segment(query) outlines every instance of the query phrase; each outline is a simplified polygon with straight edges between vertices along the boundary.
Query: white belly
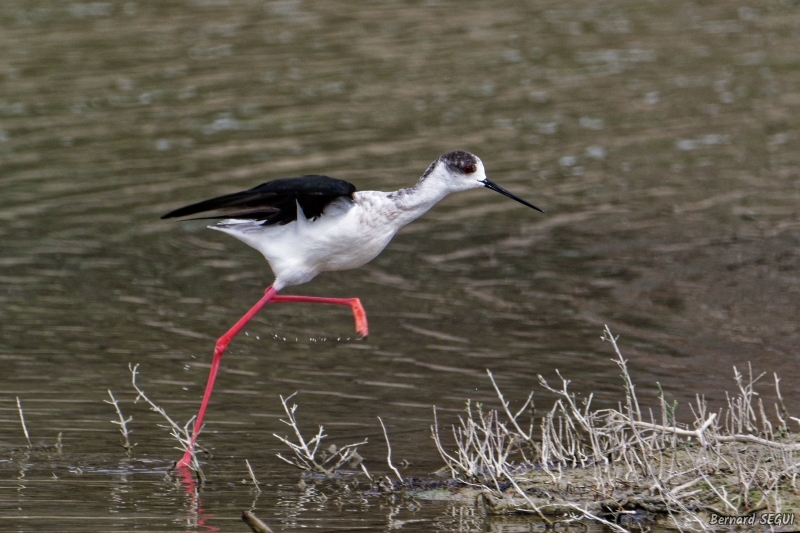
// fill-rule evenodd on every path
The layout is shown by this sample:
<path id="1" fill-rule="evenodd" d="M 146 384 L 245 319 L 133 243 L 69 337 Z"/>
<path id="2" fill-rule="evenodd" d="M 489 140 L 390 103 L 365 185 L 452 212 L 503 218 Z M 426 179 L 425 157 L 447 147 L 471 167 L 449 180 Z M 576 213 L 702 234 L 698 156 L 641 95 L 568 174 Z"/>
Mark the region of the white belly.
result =
<path id="1" fill-rule="evenodd" d="M 309 220 L 300 212 L 297 220 L 285 225 L 261 226 L 259 222 L 240 220 L 227 220 L 209 227 L 229 234 L 260 251 L 268 261 L 276 277 L 275 285 L 278 290 L 286 286 L 306 283 L 321 272 L 344 270 L 360 267 L 375 258 L 388 244 L 400 226 L 393 222 L 395 217 L 381 215 L 381 210 L 375 210 L 375 204 L 369 209 L 349 201 L 337 201 L 330 205 L 321 216 L 314 220 Z M 385 196 L 374 200 L 385 201 Z"/>

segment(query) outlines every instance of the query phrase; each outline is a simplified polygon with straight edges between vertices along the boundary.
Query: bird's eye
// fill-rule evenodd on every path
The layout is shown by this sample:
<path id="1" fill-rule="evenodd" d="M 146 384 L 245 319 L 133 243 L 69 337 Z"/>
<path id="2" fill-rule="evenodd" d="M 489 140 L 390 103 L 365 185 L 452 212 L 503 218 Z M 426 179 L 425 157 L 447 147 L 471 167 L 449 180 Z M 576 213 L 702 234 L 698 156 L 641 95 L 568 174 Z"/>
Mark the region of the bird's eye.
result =
<path id="1" fill-rule="evenodd" d="M 466 165 L 462 167 L 462 171 L 466 174 L 470 174 L 474 173 L 477 169 L 476 165 L 472 164 L 470 165 Z"/>

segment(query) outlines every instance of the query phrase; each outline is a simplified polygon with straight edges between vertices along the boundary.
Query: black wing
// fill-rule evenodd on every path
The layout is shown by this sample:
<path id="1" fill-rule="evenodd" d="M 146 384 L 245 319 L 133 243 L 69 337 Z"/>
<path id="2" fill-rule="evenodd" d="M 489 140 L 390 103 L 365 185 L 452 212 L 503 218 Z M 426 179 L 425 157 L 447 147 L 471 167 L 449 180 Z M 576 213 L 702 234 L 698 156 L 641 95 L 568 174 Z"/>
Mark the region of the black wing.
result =
<path id="1" fill-rule="evenodd" d="M 300 205 L 306 217 L 310 219 L 319 216 L 327 205 L 337 198 L 344 197 L 352 198 L 356 188 L 348 182 L 321 175 L 308 175 L 299 177 L 279 179 L 267 182 L 248 190 L 214 198 L 180 208 L 163 215 L 161 219 L 186 216 L 211 211 L 220 211 L 220 214 L 202 218 L 233 218 L 263 221 L 262 225 L 287 224 L 297 219 L 296 202 Z"/>

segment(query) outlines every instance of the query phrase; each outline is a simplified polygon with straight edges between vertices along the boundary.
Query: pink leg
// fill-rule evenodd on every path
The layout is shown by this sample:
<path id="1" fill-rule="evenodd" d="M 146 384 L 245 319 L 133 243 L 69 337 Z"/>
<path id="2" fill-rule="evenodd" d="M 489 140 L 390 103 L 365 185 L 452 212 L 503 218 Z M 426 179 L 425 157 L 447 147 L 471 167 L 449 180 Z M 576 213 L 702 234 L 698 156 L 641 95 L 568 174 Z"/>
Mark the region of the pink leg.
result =
<path id="1" fill-rule="evenodd" d="M 354 316 L 356 329 L 359 334 L 364 337 L 368 336 L 368 327 L 366 314 L 359 298 L 332 298 L 308 296 L 276 295 L 271 299 L 271 303 L 319 303 L 350 306 Z"/>
<path id="2" fill-rule="evenodd" d="M 255 315 L 268 301 L 275 297 L 276 291 L 271 285 L 265 292 L 264 296 L 232 327 L 222 336 L 216 342 L 215 348 L 205 392 L 195 421 L 190 444 L 190 450 L 193 450 L 196 441 L 197 435 L 201 428 L 206 408 L 210 399 L 214 383 L 219 367 L 222 356 L 231 340 Z M 187 450 L 181 459 L 176 463 L 176 467 L 185 467 L 190 465 L 192 456 L 191 452 Z"/>
<path id="3" fill-rule="evenodd" d="M 332 298 L 305 296 L 289 296 L 277 295 L 275 289 L 270 285 L 263 297 L 232 327 L 221 337 L 217 340 L 205 392 L 200 407 L 194 426 L 189 449 L 194 449 L 198 432 L 202 427 L 203 418 L 209 401 L 222 356 L 231 340 L 256 314 L 267 302 L 280 303 L 320 303 L 350 306 L 354 314 L 356 331 L 365 338 L 368 334 L 368 327 L 366 315 L 359 298 Z M 180 460 L 176 463 L 176 467 L 188 467 L 191 463 L 192 454 L 187 450 Z"/>

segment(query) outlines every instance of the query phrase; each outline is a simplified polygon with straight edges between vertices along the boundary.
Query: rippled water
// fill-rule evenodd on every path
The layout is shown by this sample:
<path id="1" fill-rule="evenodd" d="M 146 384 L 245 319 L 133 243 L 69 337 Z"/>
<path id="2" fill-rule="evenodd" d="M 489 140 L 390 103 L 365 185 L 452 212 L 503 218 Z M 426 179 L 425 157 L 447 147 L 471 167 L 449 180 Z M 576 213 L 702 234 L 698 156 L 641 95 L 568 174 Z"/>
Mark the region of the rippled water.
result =
<path id="1" fill-rule="evenodd" d="M 283 449 L 271 434 L 286 432 L 278 396 L 298 391 L 299 419 L 309 435 L 320 422 L 337 445 L 369 438 L 361 452 L 373 474 L 388 473 L 379 415 L 387 424 L 396 463 L 406 459 L 405 475 L 424 476 L 442 466 L 428 434 L 435 403 L 443 425 L 452 422 L 467 398 L 497 405 L 484 371 L 491 368 L 507 397 L 519 402 L 536 386 L 536 374 L 553 379 L 558 368 L 579 393 L 596 392 L 598 405 L 616 403 L 622 386 L 600 334 L 607 323 L 620 338 L 644 404 L 655 399 L 657 381 L 679 403 L 679 418 L 698 391 L 720 406 L 736 365 L 779 374 L 789 409 L 800 407 L 798 364 L 800 201 L 800 17 L 790 2 L 740 7 L 724 2 L 619 2 L 599 8 L 594 2 L 407 2 L 375 3 L 196 0 L 161 2 L 3 2 L 0 6 L 0 413 L 0 519 L 14 531 L 142 530 L 147 531 L 245 530 L 238 513 L 251 507 L 277 529 L 472 531 L 521 528 L 504 521 L 486 521 L 469 504 L 390 502 L 353 490 L 349 500 L 336 482 L 298 484 L 300 474 L 274 456 Z M 467 149 L 481 156 L 492 179 L 548 211 L 544 216 L 484 190 L 454 195 L 400 233 L 382 255 L 363 269 L 324 275 L 290 293 L 361 297 L 370 318 L 370 338 L 357 341 L 347 311 L 323 306 L 281 305 L 265 309 L 232 344 L 225 358 L 201 443 L 214 452 L 203 487 L 164 473 L 178 455 L 159 417 L 134 400 L 127 364 L 139 364 L 139 384 L 176 419 L 186 421 L 199 405 L 214 340 L 258 298 L 272 277 L 260 254 L 198 222 L 172 223 L 157 218 L 177 206 L 285 176 L 322 173 L 351 181 L 361 190 L 391 190 L 412 184 L 434 158 L 452 149 Z M 121 447 L 106 389 L 118 396 L 137 445 L 129 459 Z M 20 397 L 34 450 L 26 450 L 15 398 Z M 260 496 L 247 483 L 247 458 L 263 486 Z"/>

